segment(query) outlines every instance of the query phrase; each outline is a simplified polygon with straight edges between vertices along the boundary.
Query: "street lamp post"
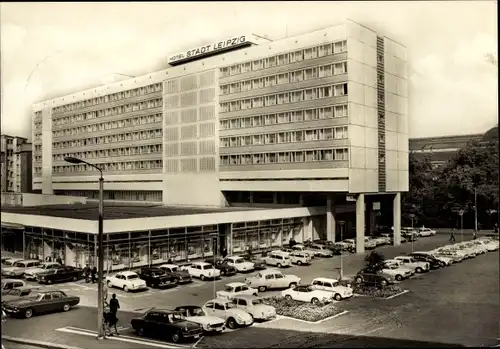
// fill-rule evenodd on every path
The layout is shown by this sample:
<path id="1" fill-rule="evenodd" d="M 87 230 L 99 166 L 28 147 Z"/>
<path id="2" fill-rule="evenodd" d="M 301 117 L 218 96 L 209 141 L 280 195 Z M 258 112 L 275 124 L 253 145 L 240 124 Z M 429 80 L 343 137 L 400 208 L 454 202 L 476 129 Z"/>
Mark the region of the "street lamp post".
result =
<path id="1" fill-rule="evenodd" d="M 460 218 L 461 224 L 460 222 L 461 232 L 461 242 L 463 242 L 463 218 L 464 210 L 460 210 L 459 212 Z"/>
<path id="2" fill-rule="evenodd" d="M 343 280 L 343 248 L 341 248 L 340 253 L 340 280 Z M 344 226 L 345 222 L 343 221 L 339 221 L 340 229 L 341 241 L 343 241 L 343 234 Z"/>
<path id="3" fill-rule="evenodd" d="M 214 240 L 215 238 L 215 242 L 217 250 L 218 250 L 219 244 L 218 237 L 218 233 L 214 233 L 210 234 L 210 236 L 212 239 L 212 245 L 214 244 Z M 217 255 L 216 254 L 216 250 L 213 245 L 213 266 L 215 270 L 216 268 L 215 269 L 216 264 L 216 259 Z M 216 279 L 214 275 L 213 282 L 213 288 L 214 298 L 216 298 Z"/>
<path id="4" fill-rule="evenodd" d="M 98 231 L 98 285 L 97 283 L 98 291 L 98 315 L 97 323 L 98 325 L 98 339 L 105 338 L 105 335 L 103 327 L 104 305 L 103 275 L 104 263 L 103 234 L 103 182 L 104 182 L 102 170 L 97 166 L 80 159 L 73 157 L 66 157 L 64 160 L 69 163 L 76 164 L 85 164 L 94 168 L 100 172 L 99 185 L 99 196 Z"/>
<path id="5" fill-rule="evenodd" d="M 411 234 L 411 244 L 412 254 L 414 251 L 414 237 L 415 239 L 414 232 L 414 220 L 415 216 L 414 214 L 410 214 L 411 222 L 411 229 L 412 227 Z"/>

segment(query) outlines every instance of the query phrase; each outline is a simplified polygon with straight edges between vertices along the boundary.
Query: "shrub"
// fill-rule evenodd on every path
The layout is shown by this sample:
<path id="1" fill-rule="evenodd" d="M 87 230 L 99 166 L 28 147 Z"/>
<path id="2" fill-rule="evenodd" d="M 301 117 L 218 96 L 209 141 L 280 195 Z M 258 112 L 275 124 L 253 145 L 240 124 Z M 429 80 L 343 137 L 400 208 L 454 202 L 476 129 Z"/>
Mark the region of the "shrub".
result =
<path id="1" fill-rule="evenodd" d="M 385 259 L 384 255 L 382 253 L 375 251 L 374 251 L 365 257 L 365 266 L 370 269 L 375 270 L 380 269 L 380 267 L 383 263 Z"/>
<path id="2" fill-rule="evenodd" d="M 399 284 L 393 284 L 382 287 L 380 287 L 364 284 L 357 284 L 350 280 L 343 280 L 339 282 L 346 287 L 349 283 L 353 288 L 354 294 L 374 297 L 379 298 L 386 298 L 399 293 L 403 292 L 403 290 Z"/>
<path id="3" fill-rule="evenodd" d="M 273 297 L 265 299 L 265 303 L 274 307 L 278 315 L 289 317 L 311 322 L 316 322 L 341 313 L 344 311 L 331 303 L 327 304 L 322 303 L 315 305 L 310 303 L 306 303 L 293 300 L 288 300 L 282 297 Z"/>

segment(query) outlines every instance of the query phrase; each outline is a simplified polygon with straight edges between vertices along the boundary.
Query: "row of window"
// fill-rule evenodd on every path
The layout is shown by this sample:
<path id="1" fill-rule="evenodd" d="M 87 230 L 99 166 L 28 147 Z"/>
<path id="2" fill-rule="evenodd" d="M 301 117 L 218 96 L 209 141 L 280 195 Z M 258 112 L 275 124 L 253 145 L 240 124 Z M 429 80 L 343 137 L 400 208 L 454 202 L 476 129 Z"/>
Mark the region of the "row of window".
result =
<path id="1" fill-rule="evenodd" d="M 163 104 L 162 98 L 156 98 L 140 102 L 127 104 L 110 108 L 107 108 L 69 116 L 63 117 L 57 119 L 53 119 L 53 126 L 58 126 L 70 124 L 81 121 L 90 120 L 101 117 L 113 116 L 117 115 L 121 115 L 125 113 L 133 112 L 155 108 L 161 107 Z"/>
<path id="2" fill-rule="evenodd" d="M 342 127 L 315 129 L 299 130 L 275 133 L 260 134 L 221 138 L 221 147 L 237 147 L 244 146 L 263 145 L 302 142 L 338 139 L 343 139 L 347 138 L 347 126 L 343 126 Z"/>
<path id="3" fill-rule="evenodd" d="M 234 93 L 245 92 L 253 90 L 286 84 L 297 83 L 313 79 L 329 77 L 347 73 L 347 62 L 340 62 L 338 63 L 314 67 L 262 77 L 245 80 L 223 85 L 221 85 L 221 95 L 226 95 Z"/>
<path id="4" fill-rule="evenodd" d="M 311 109 L 290 111 L 271 114 L 220 120 L 220 129 L 222 130 L 257 127 L 279 124 L 309 121 L 339 117 L 348 117 L 348 106 L 344 104 L 342 105 L 338 105 Z"/>
<path id="5" fill-rule="evenodd" d="M 53 136 L 56 137 L 84 134 L 95 132 L 104 131 L 114 129 L 123 128 L 154 123 L 158 123 L 162 122 L 163 117 L 161 113 L 147 115 L 120 120 L 103 122 L 90 125 L 82 126 L 71 128 L 67 128 L 53 131 Z"/>
<path id="6" fill-rule="evenodd" d="M 220 103 L 221 108 L 221 112 L 231 112 L 235 111 L 279 105 L 326 98 L 343 96 L 347 95 L 347 82 L 338 84 L 285 92 L 263 96 L 225 102 Z"/>
<path id="7" fill-rule="evenodd" d="M 153 129 L 155 130 L 150 130 L 131 132 L 126 133 L 109 135 L 98 137 L 96 137 L 58 142 L 53 143 L 53 148 L 58 149 L 65 148 L 80 147 L 97 145 L 113 143 L 127 141 L 135 141 L 151 139 L 160 138 L 162 137 L 162 129 Z"/>
<path id="8" fill-rule="evenodd" d="M 295 50 L 290 52 L 278 54 L 273 56 L 237 64 L 231 66 L 220 68 L 220 76 L 223 77 L 238 75 L 253 71 L 257 71 L 278 66 L 282 66 L 302 61 L 330 55 L 342 53 L 347 51 L 347 41 L 344 40 L 333 43 L 327 43 L 308 48 Z"/>
<path id="9" fill-rule="evenodd" d="M 344 161 L 348 160 L 348 148 L 339 148 L 337 149 L 322 149 L 302 151 L 284 152 L 278 152 L 258 153 L 248 154 L 226 155 L 220 157 L 221 165 L 246 165 L 255 164 L 278 163 L 312 162 L 315 161 L 331 161 L 335 160 L 340 161 Z"/>
<path id="10" fill-rule="evenodd" d="M 162 160 L 145 160 L 143 161 L 136 161 L 118 162 L 99 164 L 95 164 L 99 167 L 105 172 L 121 171 L 128 170 L 138 170 L 159 169 L 163 168 Z M 82 165 L 54 166 L 53 167 L 53 173 L 73 173 L 90 172 L 94 172 L 98 170 L 90 166 L 84 164 Z"/>
<path id="11" fill-rule="evenodd" d="M 104 157 L 127 156 L 139 155 L 152 154 L 162 154 L 162 144 L 156 144 L 152 145 L 149 145 L 130 147 L 115 148 L 109 149 L 91 151 L 71 153 L 61 154 L 53 154 L 53 160 L 58 161 L 63 161 L 67 157 L 74 157 L 82 159 L 98 159 Z"/>
<path id="12" fill-rule="evenodd" d="M 87 107 L 115 101 L 127 98 L 130 98 L 143 95 L 160 91 L 162 91 L 162 83 L 157 83 L 151 85 L 115 93 L 103 96 L 68 104 L 53 108 L 53 112 L 56 113 L 65 112 Z"/>

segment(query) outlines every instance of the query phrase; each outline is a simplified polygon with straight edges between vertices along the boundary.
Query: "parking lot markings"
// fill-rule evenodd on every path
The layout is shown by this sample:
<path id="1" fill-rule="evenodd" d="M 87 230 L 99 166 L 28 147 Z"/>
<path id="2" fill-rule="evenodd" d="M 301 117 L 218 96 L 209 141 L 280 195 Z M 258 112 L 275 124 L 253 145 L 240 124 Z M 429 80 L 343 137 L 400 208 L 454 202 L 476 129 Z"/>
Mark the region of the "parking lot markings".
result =
<path id="1" fill-rule="evenodd" d="M 392 299 L 407 293 L 409 292 L 409 290 L 405 290 L 397 294 L 393 295 L 389 297 L 383 298 L 387 300 Z"/>

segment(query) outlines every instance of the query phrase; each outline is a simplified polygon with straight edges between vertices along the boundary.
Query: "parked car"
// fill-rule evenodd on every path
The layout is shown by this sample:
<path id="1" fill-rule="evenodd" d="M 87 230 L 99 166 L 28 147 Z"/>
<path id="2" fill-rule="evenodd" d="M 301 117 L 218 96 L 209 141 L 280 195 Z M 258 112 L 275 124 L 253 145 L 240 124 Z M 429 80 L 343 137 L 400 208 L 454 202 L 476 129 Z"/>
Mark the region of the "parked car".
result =
<path id="1" fill-rule="evenodd" d="M 301 244 L 296 244 L 298 245 L 294 245 L 291 249 L 295 251 L 299 251 L 308 254 L 311 259 L 313 259 L 316 255 L 315 251 L 309 250 L 310 249 L 306 246 Z"/>
<path id="2" fill-rule="evenodd" d="M 418 229 L 418 232 L 419 236 L 424 237 L 432 236 L 436 235 L 436 231 L 429 228 L 421 227 L 423 228 Z"/>
<path id="3" fill-rule="evenodd" d="M 222 333 L 225 329 L 225 319 L 213 316 L 209 316 L 205 313 L 201 307 L 188 305 L 189 306 L 182 306 L 175 308 L 175 311 L 180 313 L 186 320 L 199 324 L 203 329 L 204 332 L 209 333 Z"/>
<path id="4" fill-rule="evenodd" d="M 355 252 L 356 244 L 356 243 L 354 239 L 343 239 L 345 240 L 336 243 L 336 245 L 345 251 L 350 251 L 354 250 Z"/>
<path id="5" fill-rule="evenodd" d="M 11 257 L 6 257 L 8 258 L 4 259 L 2 263 L 6 268 L 13 267 L 16 262 L 22 261 L 25 259 L 21 258 Z"/>
<path id="6" fill-rule="evenodd" d="M 180 270 L 178 265 L 172 264 L 164 264 L 159 266 L 159 268 L 163 269 L 165 271 L 167 275 L 170 275 L 176 278 L 178 284 L 183 284 L 193 282 L 192 277 L 187 271 L 181 270 Z"/>
<path id="7" fill-rule="evenodd" d="M 56 262 L 44 262 L 34 268 L 31 268 L 25 271 L 24 275 L 25 279 L 30 280 L 36 280 L 37 275 L 41 273 L 43 273 L 49 270 L 62 268 L 64 267 L 60 264 Z"/>
<path id="8" fill-rule="evenodd" d="M 317 289 L 310 285 L 299 285 L 298 287 L 286 289 L 280 293 L 286 299 L 293 300 L 315 304 L 319 304 L 321 302 L 325 303 L 329 303 L 333 301 L 334 295 L 330 292 Z"/>
<path id="9" fill-rule="evenodd" d="M 283 251 L 279 251 L 277 250 L 271 252 L 267 254 L 267 256 L 263 258 L 264 262 L 268 265 L 276 266 L 280 268 L 284 267 L 288 267 L 292 265 L 291 259 L 288 253 Z"/>
<path id="10" fill-rule="evenodd" d="M 146 281 L 141 279 L 137 273 L 130 271 L 125 271 L 121 272 L 116 273 L 118 274 L 107 276 L 106 278 L 106 282 L 108 289 L 113 287 L 122 289 L 126 292 L 129 292 L 131 290 L 135 291 L 139 290 L 143 290 L 147 289 Z"/>
<path id="11" fill-rule="evenodd" d="M 64 266 L 63 268 L 53 269 L 48 270 L 45 272 L 37 274 L 37 279 L 38 283 L 42 284 L 46 283 L 47 284 L 51 284 L 61 282 L 73 281 L 74 282 L 81 279 L 83 273 L 82 269 L 69 266 Z"/>
<path id="12" fill-rule="evenodd" d="M 401 262 L 403 266 L 407 267 L 409 269 L 413 270 L 417 273 L 421 273 L 426 272 L 430 270 L 430 263 L 428 262 L 418 261 L 412 257 L 408 256 L 397 256 L 393 258 L 395 259 L 394 260 Z"/>
<path id="13" fill-rule="evenodd" d="M 254 270 L 255 266 L 256 265 L 252 262 L 245 261 L 243 257 L 237 256 L 230 256 L 225 258 L 225 260 L 228 264 L 229 265 L 236 268 L 238 272 L 248 272 Z"/>
<path id="14" fill-rule="evenodd" d="M 393 276 L 398 281 L 411 277 L 415 272 L 412 270 L 403 266 L 401 262 L 391 260 L 387 260 L 383 262 L 382 270 L 381 268 L 382 273 L 387 274 Z"/>
<path id="15" fill-rule="evenodd" d="M 401 236 L 405 238 L 408 241 L 417 241 L 418 239 L 418 234 L 415 230 L 403 228 L 401 228 Z"/>
<path id="16" fill-rule="evenodd" d="M 377 247 L 377 243 L 371 238 L 369 237 L 365 237 L 364 239 L 365 249 L 369 250 L 371 249 L 375 249 Z"/>
<path id="17" fill-rule="evenodd" d="M 38 292 L 32 296 L 6 302 L 2 304 L 2 309 L 8 314 L 12 316 L 22 316 L 26 318 L 30 318 L 35 314 L 40 314 L 55 311 L 69 311 L 73 307 L 80 303 L 80 297 L 70 296 L 61 291 L 44 291 L 42 292 Z"/>
<path id="18" fill-rule="evenodd" d="M 454 251 L 464 256 L 465 259 L 475 258 L 477 254 L 477 252 L 471 249 L 467 248 L 466 248 L 463 246 L 458 245 L 455 245 L 446 247 L 448 251 Z"/>
<path id="19" fill-rule="evenodd" d="M 446 264 L 442 261 L 433 256 L 426 253 L 412 252 L 414 253 L 409 254 L 409 256 L 413 257 L 415 260 L 420 261 L 428 262 L 430 265 L 430 269 L 433 270 L 441 268 L 445 266 Z"/>
<path id="20" fill-rule="evenodd" d="M 1 257 L 1 258 L 0 260 L 2 265 L 4 265 L 6 262 L 7 261 L 15 257 Z"/>
<path id="21" fill-rule="evenodd" d="M 395 276 L 386 274 L 382 274 L 380 271 L 367 268 L 364 268 L 357 273 L 354 279 L 357 284 L 361 284 L 363 283 L 371 285 L 380 286 L 384 287 L 385 286 L 396 283 Z"/>
<path id="22" fill-rule="evenodd" d="M 441 256 L 437 256 L 433 253 L 428 251 L 416 251 L 418 252 L 413 252 L 412 255 L 416 253 L 422 254 L 426 255 L 431 256 L 444 263 L 444 266 L 452 265 L 453 261 L 451 258 L 449 258 Z"/>
<path id="23" fill-rule="evenodd" d="M 28 297 L 29 296 L 33 296 L 36 292 L 40 290 L 40 288 L 39 287 L 27 286 L 24 286 L 20 287 L 9 289 L 2 291 L 2 298 L 1 296 L 2 303 L 9 301 L 16 300 L 22 298 Z"/>
<path id="24" fill-rule="evenodd" d="M 219 258 L 215 260 L 215 262 L 208 259 L 205 262 L 213 265 L 216 269 L 220 270 L 222 276 L 231 276 L 237 274 L 237 271 L 235 267 L 231 266 L 224 260 Z"/>
<path id="25" fill-rule="evenodd" d="M 221 271 L 217 269 L 211 264 L 203 262 L 195 262 L 190 265 L 182 267 L 181 266 L 181 270 L 187 271 L 192 277 L 200 278 L 203 282 L 207 279 L 215 279 L 220 277 Z"/>
<path id="26" fill-rule="evenodd" d="M 438 248 L 431 251 L 434 255 L 439 256 L 450 258 L 452 259 L 453 263 L 463 262 L 465 255 L 457 252 L 458 251 L 454 251 L 444 248 Z"/>
<path id="27" fill-rule="evenodd" d="M 481 244 L 485 246 L 488 251 L 495 251 L 499 249 L 499 245 L 498 241 L 490 240 L 491 239 L 482 238 L 482 239 L 475 240 L 477 244 Z"/>
<path id="28" fill-rule="evenodd" d="M 311 259 L 309 256 L 309 254 L 299 251 L 294 251 L 290 253 L 289 252 L 290 259 L 292 264 L 301 265 L 307 265 L 311 264 Z"/>
<path id="29" fill-rule="evenodd" d="M 24 260 L 16 262 L 12 267 L 7 267 L 2 269 L 2 274 L 6 276 L 13 277 L 23 277 L 25 272 L 32 268 L 36 268 L 40 265 L 41 261 L 37 260 Z"/>
<path id="30" fill-rule="evenodd" d="M 260 292 L 264 292 L 268 289 L 285 288 L 292 288 L 299 284 L 301 279 L 294 275 L 285 275 L 277 270 L 267 269 L 260 272 L 250 277 L 246 278 L 245 282 L 249 287 L 257 288 Z"/>
<path id="31" fill-rule="evenodd" d="M 263 270 L 267 268 L 267 267 L 263 259 L 255 255 L 251 254 L 247 254 L 242 256 L 242 258 L 247 262 L 253 263 L 254 265 L 254 269 L 257 270 Z"/>
<path id="32" fill-rule="evenodd" d="M 22 287 L 26 286 L 26 282 L 22 280 L 18 279 L 10 279 L 6 278 L 1 280 L 1 288 L 2 292 L 15 288 Z"/>
<path id="33" fill-rule="evenodd" d="M 314 278 L 311 284 L 314 288 L 328 292 L 333 293 L 333 298 L 337 301 L 352 297 L 354 293 L 352 287 L 348 286 L 344 286 L 340 284 L 337 280 L 329 278 Z"/>
<path id="34" fill-rule="evenodd" d="M 326 240 L 320 240 L 316 243 L 324 246 L 328 249 L 335 255 L 339 255 L 341 254 L 341 250 L 334 242 Z"/>
<path id="35" fill-rule="evenodd" d="M 373 236 L 372 238 L 371 236 L 371 241 L 373 241 L 375 243 L 376 247 L 379 246 L 387 245 L 391 243 L 391 239 L 389 237 L 383 236 Z"/>
<path id="36" fill-rule="evenodd" d="M 239 282 L 235 282 L 225 285 L 224 291 L 218 291 L 216 292 L 217 298 L 227 299 L 231 299 L 239 295 L 253 295 L 257 296 L 258 292 L 258 290 L 254 288 L 250 288 L 247 284 Z"/>
<path id="37" fill-rule="evenodd" d="M 140 270 L 139 274 L 139 278 L 145 281 L 147 287 L 152 287 L 156 288 L 165 287 L 173 287 L 177 285 L 177 278 L 173 276 L 168 274 L 161 268 L 157 268 L 145 267 Z"/>
<path id="38" fill-rule="evenodd" d="M 333 253 L 331 250 L 320 244 L 316 244 L 314 243 L 307 247 L 308 251 L 314 252 L 315 256 L 322 257 L 327 257 L 325 258 L 333 257 Z"/>
<path id="39" fill-rule="evenodd" d="M 136 317 L 131 320 L 131 326 L 139 336 L 161 336 L 170 339 L 173 343 L 178 343 L 182 341 L 193 340 L 199 339 L 203 333 L 203 328 L 199 324 L 187 320 L 178 312 L 171 310 L 154 309 L 149 311 L 141 317 Z"/>
<path id="40" fill-rule="evenodd" d="M 216 317 L 224 319 L 228 328 L 234 329 L 240 326 L 248 326 L 252 325 L 254 321 L 251 315 L 247 312 L 241 309 L 238 309 L 234 303 L 230 300 L 220 299 L 214 299 L 205 303 L 202 308 L 205 314 Z"/>
<path id="41" fill-rule="evenodd" d="M 250 314 L 254 320 L 259 320 L 264 321 L 276 318 L 276 309 L 272 306 L 265 304 L 262 298 L 260 298 L 255 295 L 236 295 L 232 300 L 236 307 L 236 308 L 241 309 Z"/>

